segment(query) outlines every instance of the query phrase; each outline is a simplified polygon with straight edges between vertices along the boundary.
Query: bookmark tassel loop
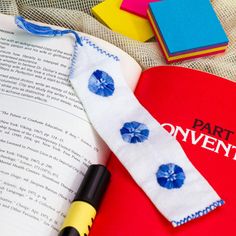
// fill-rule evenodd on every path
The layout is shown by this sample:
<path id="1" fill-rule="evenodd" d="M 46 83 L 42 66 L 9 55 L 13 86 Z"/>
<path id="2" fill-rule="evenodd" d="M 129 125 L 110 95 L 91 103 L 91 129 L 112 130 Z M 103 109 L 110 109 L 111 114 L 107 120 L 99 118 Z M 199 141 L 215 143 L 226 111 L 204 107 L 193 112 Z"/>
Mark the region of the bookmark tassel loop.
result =
<path id="1" fill-rule="evenodd" d="M 52 29 L 51 27 L 47 26 L 43 26 L 35 24 L 25 20 L 24 18 L 20 16 L 16 16 L 15 18 L 15 22 L 18 27 L 31 34 L 36 36 L 53 37 L 58 36 L 62 36 L 68 34 L 72 34 L 75 36 L 76 40 L 77 43 L 82 46 L 82 44 L 79 34 L 72 30 L 64 30 Z"/>

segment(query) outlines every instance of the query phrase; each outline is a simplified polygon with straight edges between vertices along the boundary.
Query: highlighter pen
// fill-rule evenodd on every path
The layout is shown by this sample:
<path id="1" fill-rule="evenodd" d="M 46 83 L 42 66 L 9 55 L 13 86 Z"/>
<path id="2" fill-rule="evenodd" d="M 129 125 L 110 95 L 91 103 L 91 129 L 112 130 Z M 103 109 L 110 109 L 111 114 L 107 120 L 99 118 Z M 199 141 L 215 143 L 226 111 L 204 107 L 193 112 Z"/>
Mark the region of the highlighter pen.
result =
<path id="1" fill-rule="evenodd" d="M 105 192 L 110 179 L 110 173 L 105 166 L 101 165 L 91 165 L 88 169 L 81 184 L 77 193 L 69 209 L 68 213 L 62 226 L 60 231 L 59 236 L 88 236 L 91 227 L 95 217 L 102 198 L 104 193 Z"/>

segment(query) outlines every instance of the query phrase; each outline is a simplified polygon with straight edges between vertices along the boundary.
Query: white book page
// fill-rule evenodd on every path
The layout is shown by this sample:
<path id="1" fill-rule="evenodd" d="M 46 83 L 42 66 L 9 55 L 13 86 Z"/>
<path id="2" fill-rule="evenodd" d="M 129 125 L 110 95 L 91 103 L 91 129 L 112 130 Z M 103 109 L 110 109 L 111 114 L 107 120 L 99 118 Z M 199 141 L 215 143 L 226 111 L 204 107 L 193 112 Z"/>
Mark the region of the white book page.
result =
<path id="1" fill-rule="evenodd" d="M 74 38 L 70 36 L 58 38 L 42 38 L 28 35 L 15 26 L 13 17 L 0 15 L 0 143 L 0 221 L 1 235 L 8 236 L 16 235 L 31 236 L 56 236 L 70 204 L 73 199 L 87 167 L 92 163 L 100 163 L 105 164 L 109 154 L 109 150 L 93 129 L 90 124 L 79 100 L 75 95 L 68 78 L 71 57 L 73 52 Z M 101 40 L 92 37 L 97 43 L 115 53 L 122 55 L 121 62 L 124 73 L 130 86 L 134 88 L 141 72 L 139 65 L 129 56 L 115 47 Z"/>

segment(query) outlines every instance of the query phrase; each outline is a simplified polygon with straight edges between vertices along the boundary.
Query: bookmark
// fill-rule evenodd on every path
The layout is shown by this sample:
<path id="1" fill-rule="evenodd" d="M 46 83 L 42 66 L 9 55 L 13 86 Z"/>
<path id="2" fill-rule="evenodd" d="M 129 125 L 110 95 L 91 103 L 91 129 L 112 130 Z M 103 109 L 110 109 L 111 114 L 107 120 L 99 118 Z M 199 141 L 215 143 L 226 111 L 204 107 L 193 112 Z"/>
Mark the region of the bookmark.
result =
<path id="1" fill-rule="evenodd" d="M 126 168 L 136 182 L 143 190 L 162 214 L 171 222 L 174 227 L 178 226 L 204 215 L 224 204 L 224 203 L 207 181 L 190 162 L 178 141 L 167 132 L 150 114 L 137 100 L 125 81 L 120 64 L 119 55 L 114 55 L 99 47 L 87 37 L 79 37 L 77 34 L 76 39 L 79 42 L 75 48 L 74 57 L 72 61 L 72 70 L 70 74 L 70 79 L 73 86 L 84 107 L 91 122 L 95 129 Z M 27 27 L 28 22 L 24 21 L 24 30 L 31 33 L 39 35 Z M 41 27 L 35 26 L 39 32 Z M 34 27 L 31 22 L 30 27 Z M 48 36 L 52 36 L 51 32 Z"/>

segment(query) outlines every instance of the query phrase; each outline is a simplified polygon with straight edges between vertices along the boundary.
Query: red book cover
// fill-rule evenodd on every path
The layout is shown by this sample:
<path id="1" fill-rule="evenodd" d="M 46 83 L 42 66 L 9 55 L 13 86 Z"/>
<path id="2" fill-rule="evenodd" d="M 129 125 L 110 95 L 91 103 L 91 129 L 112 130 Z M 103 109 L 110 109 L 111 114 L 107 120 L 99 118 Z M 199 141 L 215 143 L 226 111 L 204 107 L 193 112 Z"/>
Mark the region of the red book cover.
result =
<path id="1" fill-rule="evenodd" d="M 162 216 L 132 179 L 124 168 L 116 158 L 112 156 L 108 165 L 112 175 L 111 182 L 91 231 L 91 236 L 104 236 L 159 235 L 164 236 L 173 235 L 177 236 L 196 235 L 232 235 L 236 208 L 236 192 L 234 176 L 236 172 L 236 112 L 235 108 L 236 102 L 236 83 L 224 79 L 207 73 L 179 67 L 170 67 L 164 66 L 149 69 L 143 72 L 135 93 L 140 102 L 163 126 L 169 132 L 177 138 L 190 160 L 194 165 L 207 180 L 226 203 L 221 207 L 200 218 L 191 221 L 179 227 L 175 228 Z"/>

